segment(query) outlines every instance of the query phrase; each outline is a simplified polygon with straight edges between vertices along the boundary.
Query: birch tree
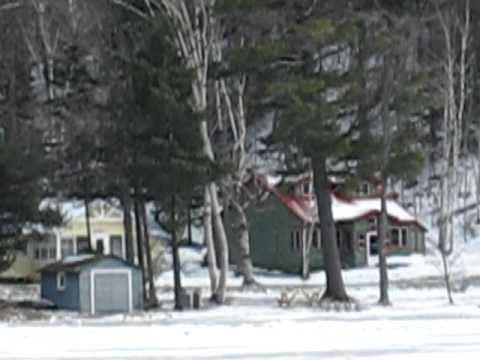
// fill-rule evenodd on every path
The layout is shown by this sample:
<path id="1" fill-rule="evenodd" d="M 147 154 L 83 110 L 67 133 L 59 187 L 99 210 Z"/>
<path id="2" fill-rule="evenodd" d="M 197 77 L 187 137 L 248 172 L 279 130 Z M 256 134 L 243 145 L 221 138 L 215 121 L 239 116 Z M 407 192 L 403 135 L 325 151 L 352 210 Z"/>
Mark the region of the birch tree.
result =
<path id="1" fill-rule="evenodd" d="M 439 96 L 443 113 L 441 127 L 443 135 L 440 145 L 441 160 L 438 171 L 440 178 L 438 192 L 439 211 L 438 220 L 438 237 L 437 248 L 442 259 L 445 284 L 449 302 L 453 305 L 452 288 L 448 261 L 448 257 L 454 253 L 455 241 L 455 235 L 454 210 L 457 205 L 459 189 L 461 182 L 458 174 L 461 158 L 461 150 L 464 139 L 465 115 L 470 93 L 470 84 L 468 80 L 468 74 L 471 63 L 471 13 L 470 0 L 460 2 L 450 3 L 442 6 L 435 1 L 435 11 L 440 31 L 443 50 L 440 54 L 440 63 L 441 69 L 438 79 L 438 83 L 440 90 Z"/>
<path id="2" fill-rule="evenodd" d="M 218 31 L 218 26 L 213 15 L 214 0 L 146 0 L 138 2 L 143 6 L 136 6 L 130 2 L 118 0 L 111 0 L 115 3 L 135 13 L 146 20 L 162 15 L 168 18 L 173 30 L 173 40 L 182 59 L 187 67 L 192 70 L 193 74 L 191 103 L 194 110 L 201 118 L 198 125 L 193 122 L 192 126 L 198 126 L 198 133 L 203 145 L 203 153 L 211 162 L 216 162 L 217 158 L 211 136 L 212 130 L 217 124 L 216 119 L 208 119 L 207 115 L 209 91 L 208 86 L 208 75 L 212 57 L 212 53 Z M 221 218 L 222 205 L 220 201 L 219 188 L 216 181 L 212 181 L 204 187 L 204 217 L 203 215 L 205 241 L 207 248 L 212 297 L 213 302 L 223 303 L 225 299 L 229 255 L 227 237 L 222 217 Z"/>

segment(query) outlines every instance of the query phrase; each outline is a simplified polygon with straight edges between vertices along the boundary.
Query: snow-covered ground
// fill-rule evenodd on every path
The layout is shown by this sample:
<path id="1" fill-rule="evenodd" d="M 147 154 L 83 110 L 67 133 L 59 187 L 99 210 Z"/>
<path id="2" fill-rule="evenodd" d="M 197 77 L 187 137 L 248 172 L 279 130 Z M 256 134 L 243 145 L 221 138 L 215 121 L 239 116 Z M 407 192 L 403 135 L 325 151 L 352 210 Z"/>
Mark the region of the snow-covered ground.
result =
<path id="1" fill-rule="evenodd" d="M 425 256 L 417 254 L 409 256 L 397 256 L 388 258 L 389 268 L 389 277 L 392 282 L 406 282 L 412 280 L 424 280 L 430 278 L 440 278 L 442 274 L 441 259 L 433 250 L 429 250 L 429 254 Z M 468 244 L 458 245 L 458 254 L 452 257 L 456 259 L 452 264 L 452 272 L 456 280 L 464 278 L 480 277 L 480 238 Z M 209 287 L 208 268 L 198 268 L 198 263 L 203 260 L 204 250 L 182 248 L 181 252 L 182 264 L 182 285 L 189 287 Z M 321 286 L 325 284 L 324 271 L 313 272 L 308 280 L 302 280 L 299 276 L 272 271 L 263 271 L 258 268 L 256 276 L 261 283 L 270 286 L 278 287 L 305 286 L 310 287 Z M 378 269 L 375 265 L 367 268 L 344 270 L 343 274 L 346 285 L 353 286 L 375 285 L 378 281 Z M 173 282 L 173 271 L 165 271 L 156 281 L 157 286 L 171 286 Z M 228 285 L 234 287 L 239 287 L 243 280 L 230 271 Z"/>
<path id="2" fill-rule="evenodd" d="M 80 318 L 76 316 L 32 322 L 17 322 L 0 325 L 0 359 L 174 359 L 353 359 L 413 359 L 432 360 L 460 358 L 466 360 L 477 360 L 480 354 L 480 310 L 477 305 L 480 299 L 480 288 L 474 288 L 456 296 L 458 306 L 446 306 L 444 294 L 442 290 L 393 289 L 391 295 L 395 306 L 385 309 L 372 304 L 376 296 L 376 287 L 365 287 L 352 290 L 351 294 L 370 306 L 359 312 L 324 312 L 301 304 L 285 310 L 276 306 L 276 293 L 262 294 L 232 294 L 234 298 L 232 305 L 213 309 L 180 313 L 161 311 L 125 316 L 114 316 L 103 318 Z"/>
<path id="3" fill-rule="evenodd" d="M 300 294 L 297 302 L 290 308 L 279 308 L 277 300 L 282 289 L 305 286 L 308 293 L 324 287 L 323 273 L 314 273 L 306 283 L 296 277 L 278 273 L 258 272 L 258 279 L 270 288 L 267 293 L 244 293 L 235 288 L 242 282 L 231 273 L 230 278 L 229 305 L 221 307 L 207 307 L 199 311 L 172 312 L 171 273 L 165 273 L 157 279 L 158 293 L 163 305 L 162 309 L 143 313 L 102 317 L 80 316 L 76 313 L 43 311 L 33 319 L 27 316 L 11 317 L 8 322 L 0 323 L 0 359 L 257 359 L 376 359 L 380 360 L 401 359 L 437 360 L 458 358 L 468 360 L 477 360 L 480 356 L 480 286 L 474 283 L 463 292 L 454 294 L 456 306 L 448 306 L 444 289 L 437 286 L 423 286 L 424 280 L 441 275 L 434 256 L 411 256 L 390 259 L 390 276 L 393 280 L 390 295 L 394 306 L 387 308 L 376 306 L 378 269 L 372 268 L 349 270 L 344 273 L 350 294 L 363 305 L 360 311 L 325 311 L 307 306 L 306 300 Z M 208 295 L 208 279 L 206 271 L 198 266 L 204 254 L 198 251 L 183 249 L 183 283 L 188 286 L 202 287 L 204 295 Z M 463 277 L 475 277 L 480 275 L 480 246 L 473 244 L 462 253 L 458 266 Z M 0 285 L 0 299 L 38 298 L 38 287 L 34 285 Z"/>

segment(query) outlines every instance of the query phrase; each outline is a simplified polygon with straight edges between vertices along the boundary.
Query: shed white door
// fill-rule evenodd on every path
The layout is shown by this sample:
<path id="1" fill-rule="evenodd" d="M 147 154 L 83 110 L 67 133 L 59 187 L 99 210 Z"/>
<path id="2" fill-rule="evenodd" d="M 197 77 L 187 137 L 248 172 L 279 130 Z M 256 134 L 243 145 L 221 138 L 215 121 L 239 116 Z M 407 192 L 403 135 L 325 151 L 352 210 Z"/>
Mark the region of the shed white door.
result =
<path id="1" fill-rule="evenodd" d="M 91 273 L 91 311 L 93 314 L 102 313 L 127 312 L 132 311 L 132 284 L 131 271 L 128 269 L 94 269 Z"/>

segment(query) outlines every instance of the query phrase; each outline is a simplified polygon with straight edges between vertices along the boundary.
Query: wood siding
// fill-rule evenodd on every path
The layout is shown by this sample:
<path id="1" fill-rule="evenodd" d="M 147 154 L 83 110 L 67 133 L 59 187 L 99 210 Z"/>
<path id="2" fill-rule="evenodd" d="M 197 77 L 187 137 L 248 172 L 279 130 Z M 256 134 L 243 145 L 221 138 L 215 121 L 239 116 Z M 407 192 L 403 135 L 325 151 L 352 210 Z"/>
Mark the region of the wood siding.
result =
<path id="1" fill-rule="evenodd" d="M 275 197 L 270 197 L 260 208 L 251 209 L 248 213 L 251 254 L 254 266 L 272 270 L 279 270 L 291 273 L 300 273 L 301 267 L 301 249 L 292 249 L 291 238 L 291 232 L 297 229 L 302 229 L 305 225 L 281 203 Z M 342 259 L 343 268 L 366 266 L 366 256 L 365 247 L 360 244 L 365 241 L 366 233 L 372 228 L 367 219 L 361 219 L 354 222 L 336 223 L 337 231 L 340 235 L 340 252 Z M 416 224 L 401 225 L 407 229 L 406 247 L 390 248 L 390 255 L 399 255 L 425 252 L 424 233 Z M 323 257 L 322 250 L 312 246 L 310 253 L 311 260 L 310 264 L 311 270 L 323 269 Z M 235 264 L 238 257 L 238 244 L 231 243 L 231 262 Z M 351 237 L 350 245 L 345 241 Z M 396 226 L 390 221 L 389 226 Z"/>

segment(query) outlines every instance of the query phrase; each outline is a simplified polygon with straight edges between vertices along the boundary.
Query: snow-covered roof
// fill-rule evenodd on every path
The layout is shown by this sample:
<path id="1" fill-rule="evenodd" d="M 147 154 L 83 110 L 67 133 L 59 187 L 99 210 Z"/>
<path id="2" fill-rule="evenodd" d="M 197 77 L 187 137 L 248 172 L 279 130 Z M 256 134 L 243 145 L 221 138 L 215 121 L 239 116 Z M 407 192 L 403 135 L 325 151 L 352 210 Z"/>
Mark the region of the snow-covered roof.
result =
<path id="1" fill-rule="evenodd" d="M 41 201 L 39 208 L 42 210 L 49 208 L 54 209 L 59 211 L 66 221 L 76 220 L 85 221 L 86 211 L 84 200 L 68 200 L 52 198 L 46 198 Z M 96 219 L 107 220 L 121 221 L 123 217 L 123 213 L 120 206 L 120 201 L 114 198 L 107 200 L 97 199 L 90 202 L 90 215 L 92 222 Z"/>
<path id="2" fill-rule="evenodd" d="M 62 261 L 63 264 L 68 264 L 72 263 L 79 262 L 91 259 L 96 255 L 94 254 L 81 254 L 79 255 L 69 256 L 65 257 Z"/>
<path id="3" fill-rule="evenodd" d="M 379 197 L 357 198 L 349 200 L 345 200 L 340 198 L 333 193 L 331 197 L 332 201 L 332 208 L 334 220 L 339 222 L 344 221 L 350 221 L 366 217 L 370 215 L 374 216 L 380 214 L 381 210 L 381 200 Z M 387 199 L 386 203 L 387 207 L 387 213 L 390 218 L 401 223 L 415 223 L 425 230 L 427 228 L 407 211 L 395 200 L 391 199 Z"/>
<path id="4" fill-rule="evenodd" d="M 131 267 L 138 267 L 134 265 L 127 262 L 123 259 L 112 255 L 88 254 L 84 254 L 86 255 L 72 256 L 47 265 L 40 270 L 42 272 L 54 272 L 63 271 L 78 272 L 82 270 L 85 266 L 97 263 L 106 259 L 111 259 L 121 264 Z"/>
<path id="5" fill-rule="evenodd" d="M 331 192 L 332 211 L 335 222 L 340 222 L 353 221 L 370 216 L 378 216 L 381 211 L 381 202 L 379 197 L 345 199 L 336 194 Z M 318 222 L 318 218 L 315 200 L 310 198 L 305 198 L 286 194 L 273 187 L 269 187 L 270 192 L 276 196 L 293 214 L 307 223 Z M 389 218 L 401 224 L 415 224 L 426 231 L 426 226 L 419 221 L 407 211 L 396 201 L 392 199 L 387 199 L 387 213 Z"/>

